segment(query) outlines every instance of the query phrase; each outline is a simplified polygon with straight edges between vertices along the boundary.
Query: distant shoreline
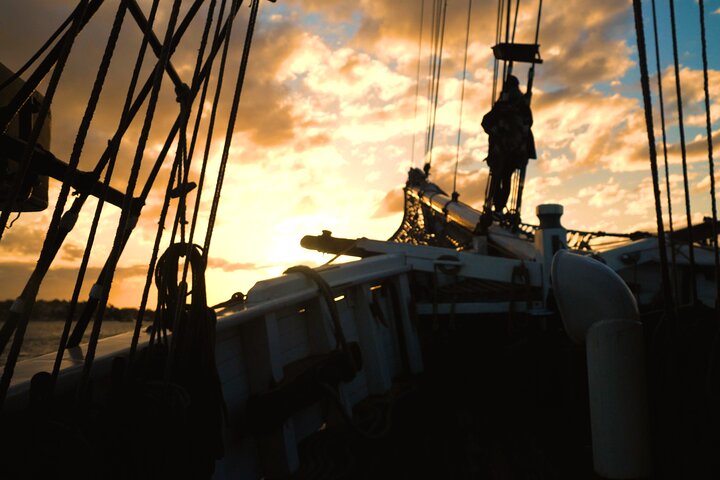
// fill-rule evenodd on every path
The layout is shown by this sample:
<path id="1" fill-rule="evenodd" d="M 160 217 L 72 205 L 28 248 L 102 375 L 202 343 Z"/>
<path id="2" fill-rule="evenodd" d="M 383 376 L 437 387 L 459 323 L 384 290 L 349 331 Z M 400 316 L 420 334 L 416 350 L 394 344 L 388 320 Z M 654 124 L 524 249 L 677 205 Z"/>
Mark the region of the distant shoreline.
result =
<path id="1" fill-rule="evenodd" d="M 35 302 L 30 320 L 33 321 L 65 321 L 70 309 L 70 302 L 66 300 L 39 300 Z M 120 308 L 108 305 L 105 311 L 104 320 L 123 322 L 133 322 L 137 319 L 138 312 L 138 308 Z M 10 309 L 15 300 L 4 300 L 0 302 L 0 323 L 3 323 L 8 318 Z M 82 312 L 86 302 L 79 302 L 76 308 L 73 320 L 76 320 Z M 149 309 L 145 311 L 145 321 L 152 319 L 154 311 Z"/>

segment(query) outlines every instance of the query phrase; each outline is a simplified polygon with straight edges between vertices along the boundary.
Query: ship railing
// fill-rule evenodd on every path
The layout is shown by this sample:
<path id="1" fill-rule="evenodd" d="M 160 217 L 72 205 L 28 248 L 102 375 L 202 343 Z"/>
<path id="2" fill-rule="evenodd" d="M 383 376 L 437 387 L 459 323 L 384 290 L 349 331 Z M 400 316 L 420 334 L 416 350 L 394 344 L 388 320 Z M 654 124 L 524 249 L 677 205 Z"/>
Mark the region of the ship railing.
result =
<path id="1" fill-rule="evenodd" d="M 217 330 L 217 361 L 231 423 L 238 422 L 244 417 L 243 407 L 251 396 L 261 395 L 282 383 L 290 366 L 307 358 L 326 355 L 338 348 L 329 307 L 317 284 L 301 274 L 292 273 L 285 276 L 259 282 L 248 293 L 245 305 L 219 311 Z M 330 265 L 316 270 L 332 291 L 342 330 L 347 342 L 357 344 L 362 355 L 362 367 L 351 381 L 337 385 L 337 393 L 346 417 L 352 417 L 353 407 L 370 395 L 387 395 L 399 375 L 420 373 L 423 367 L 416 322 L 412 314 L 410 285 L 408 275 L 412 268 L 403 255 L 382 255 L 344 264 Z M 254 438 L 261 462 L 260 469 L 266 477 L 282 476 L 292 473 L 299 465 L 297 446 L 300 441 L 320 429 L 327 420 L 319 401 L 298 411 L 281 423 L 282 427 L 263 432 Z M 247 465 L 242 465 L 240 452 L 247 447 L 247 438 L 226 446 L 227 453 L 220 469 L 229 477 L 247 470 Z"/>
<path id="2" fill-rule="evenodd" d="M 298 444 L 333 418 L 352 418 L 354 406 L 371 396 L 390 396 L 397 380 L 423 372 L 423 366 L 416 315 L 428 314 L 430 307 L 414 299 L 410 275 L 435 275 L 440 282 L 459 277 L 504 282 L 511 281 L 512 270 L 520 266 L 527 269 L 530 284 L 537 286 L 541 281 L 541 266 L 536 263 L 456 252 L 449 255 L 447 249 L 404 245 L 361 239 L 359 246 L 375 254 L 357 261 L 320 267 L 315 270 L 332 292 L 341 328 L 348 343 L 355 344 L 362 356 L 362 367 L 351 381 L 338 383 L 336 399 L 345 415 L 328 415 L 328 401 L 316 401 L 295 410 L 270 431 L 248 434 L 248 402 L 282 385 L 291 367 L 305 360 L 329 355 L 338 349 L 330 305 L 316 282 L 297 272 L 259 282 L 250 290 L 244 303 L 217 309 L 216 361 L 229 416 L 226 454 L 217 467 L 216 478 L 247 476 L 249 471 L 255 471 L 258 478 L 288 475 L 299 467 Z M 109 377 L 114 358 L 128 354 L 129 333 L 104 339 L 99 342 L 92 374 L 94 380 L 101 381 Z M 26 402 L 31 377 L 34 373 L 52 368 L 54 353 L 19 363 L 8 400 Z M 81 373 L 84 355 L 82 346 L 67 351 L 56 392 L 72 391 Z M 509 305 L 490 302 L 482 307 L 487 311 L 507 311 Z M 140 348 L 147 344 L 148 336 L 143 332 Z M 441 315 L 445 306 L 436 305 L 436 311 Z M 463 306 L 457 305 L 456 313 L 461 314 Z"/>

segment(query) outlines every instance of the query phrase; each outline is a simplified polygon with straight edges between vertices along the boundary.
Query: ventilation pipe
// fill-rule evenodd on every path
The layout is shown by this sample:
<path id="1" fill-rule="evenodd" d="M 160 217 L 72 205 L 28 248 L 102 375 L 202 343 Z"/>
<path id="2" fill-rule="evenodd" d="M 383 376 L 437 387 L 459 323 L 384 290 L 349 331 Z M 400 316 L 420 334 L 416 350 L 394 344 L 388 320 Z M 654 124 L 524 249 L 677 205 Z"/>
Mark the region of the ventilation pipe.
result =
<path id="1" fill-rule="evenodd" d="M 621 277 L 604 264 L 591 258 L 560 250 L 554 255 L 551 272 L 555 297 L 566 331 L 574 342 L 586 345 L 594 469 L 599 476 L 609 479 L 633 479 L 649 477 L 651 470 L 649 424 L 643 333 L 634 296 Z"/>

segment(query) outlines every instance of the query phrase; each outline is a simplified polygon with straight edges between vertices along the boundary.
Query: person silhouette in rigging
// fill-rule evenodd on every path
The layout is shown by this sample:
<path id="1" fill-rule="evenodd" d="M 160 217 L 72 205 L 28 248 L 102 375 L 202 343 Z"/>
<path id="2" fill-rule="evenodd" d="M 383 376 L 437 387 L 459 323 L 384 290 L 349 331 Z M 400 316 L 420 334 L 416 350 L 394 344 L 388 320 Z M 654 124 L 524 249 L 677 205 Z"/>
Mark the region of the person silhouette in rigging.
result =
<path id="1" fill-rule="evenodd" d="M 536 158 L 534 140 L 531 129 L 533 123 L 532 114 L 529 105 L 529 97 L 521 93 L 518 80 L 514 75 L 509 75 L 503 87 L 500 98 L 483 118 L 481 125 L 489 137 L 488 155 L 486 159 L 491 173 L 490 186 L 486 203 L 491 199 L 496 214 L 501 215 L 507 203 L 511 188 L 511 181 L 513 172 L 526 166 L 529 158 Z"/>

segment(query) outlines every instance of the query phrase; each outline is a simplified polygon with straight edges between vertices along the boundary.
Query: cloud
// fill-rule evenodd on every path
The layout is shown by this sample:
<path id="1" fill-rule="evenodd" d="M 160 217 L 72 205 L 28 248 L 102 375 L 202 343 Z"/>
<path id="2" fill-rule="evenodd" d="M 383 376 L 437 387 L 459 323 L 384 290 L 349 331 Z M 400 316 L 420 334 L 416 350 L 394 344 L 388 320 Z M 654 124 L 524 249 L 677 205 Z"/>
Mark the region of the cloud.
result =
<path id="1" fill-rule="evenodd" d="M 706 127 L 705 100 L 703 70 L 695 69 L 680 65 L 681 92 L 683 103 L 684 126 L 691 126 Z M 673 66 L 667 66 L 662 74 L 662 78 L 666 120 L 668 126 L 674 126 L 678 124 L 677 93 Z M 708 69 L 708 80 L 711 117 L 711 121 L 714 125 L 720 118 L 720 70 Z M 656 89 L 656 78 L 652 85 Z M 655 108 L 659 109 L 659 104 Z"/>
<path id="2" fill-rule="evenodd" d="M 17 220 L 13 227 L 6 231 L 2 239 L 2 249 L 8 253 L 23 255 L 34 255 L 39 251 L 42 246 L 46 231 L 40 226 L 36 224 L 28 224 L 23 222 L 32 214 L 26 213 Z"/>
<path id="3" fill-rule="evenodd" d="M 256 264 L 251 262 L 237 263 L 229 262 L 223 259 L 219 258 L 211 258 L 208 262 L 208 268 L 215 268 L 220 269 L 226 272 L 231 272 L 237 270 L 254 270 L 260 267 Z"/>
<path id="4" fill-rule="evenodd" d="M 373 215 L 375 217 L 380 217 L 403 212 L 404 198 L 404 191 L 400 187 L 389 191 L 381 201 L 379 207 Z"/>
<path id="5" fill-rule="evenodd" d="M 402 187 L 411 157 L 417 165 L 424 155 L 430 2 L 426 1 L 418 100 L 415 96 L 420 6 L 419 0 L 357 0 L 289 0 L 282 5 L 263 3 L 250 57 L 212 247 L 208 277 L 209 293 L 219 300 L 265 276 L 276 275 L 294 263 L 320 264 L 327 260 L 297 246 L 302 235 L 332 228 L 337 236 L 387 238 L 401 221 Z M 653 214 L 652 186 L 638 178 L 649 167 L 643 111 L 636 87 L 627 85 L 634 67 L 630 4 L 625 0 L 570 0 L 545 6 L 539 38 L 545 63 L 537 67 L 533 100 L 534 130 L 540 159 L 532 162 L 525 190 L 526 213 L 538 203 L 560 202 L 568 206 L 568 226 L 592 228 L 623 228 Z M 480 209 L 487 181 L 487 138 L 479 123 L 491 104 L 495 3 L 474 1 L 457 178 L 455 169 L 467 3 L 449 1 L 431 179 L 450 193 L 456 181 L 461 200 Z M 81 35 L 53 106 L 53 153 L 67 160 L 116 6 L 105 6 Z M 72 9 L 75 3 L 10 0 L 0 16 L 0 42 L 4 61 L 12 68 L 19 66 Z M 81 169 L 91 169 L 115 129 L 140 40 L 136 26 L 128 19 L 83 151 Z M 209 159 L 196 242 L 203 242 L 244 36 L 244 21 L 237 21 Z M 168 159 L 149 197 L 136 231 L 120 262 L 125 269 L 147 264 L 170 168 Z M 49 216 L 23 216 L 0 244 L 0 262 L 6 266 L 18 257 L 29 266 L 40 247 Z M 166 77 L 140 175 L 141 186 L 179 110 L 172 86 Z M 685 66 L 682 75 L 688 126 L 703 125 L 701 72 Z M 58 259 L 61 269 L 75 267 L 86 238 L 95 202 L 91 200 Z M 124 191 L 142 124 L 144 107 L 122 144 L 113 185 Z M 107 254 L 117 227 L 118 209 L 106 206 L 90 268 L 98 269 Z M 204 8 L 172 61 L 186 82 L 193 68 Z M 218 68 L 214 69 L 189 179 L 197 181 Z M 114 288 L 129 303 L 135 302 L 145 278 L 140 270 L 120 274 Z M 518 41 L 533 41 L 538 1 L 523 2 L 518 19 Z M 687 146 L 690 163 L 703 160 L 704 138 L 693 134 Z M 673 192 L 678 192 L 678 142 L 673 136 L 670 147 Z M 171 202 L 161 250 L 167 244 L 178 201 Z M 668 106 L 673 101 L 672 71 L 663 71 Z M 696 192 L 707 187 L 702 172 L 690 168 Z M 157 30 L 162 31 L 169 7 L 162 2 Z M 713 86 L 713 119 L 720 90 Z M 514 72 L 525 82 L 527 69 L 518 66 Z M 711 85 L 720 84 L 718 71 L 712 70 Z M 669 125 L 674 120 L 672 106 L 668 107 Z M 199 192 L 187 196 L 191 207 Z M 58 192 L 51 189 L 51 204 Z"/>

